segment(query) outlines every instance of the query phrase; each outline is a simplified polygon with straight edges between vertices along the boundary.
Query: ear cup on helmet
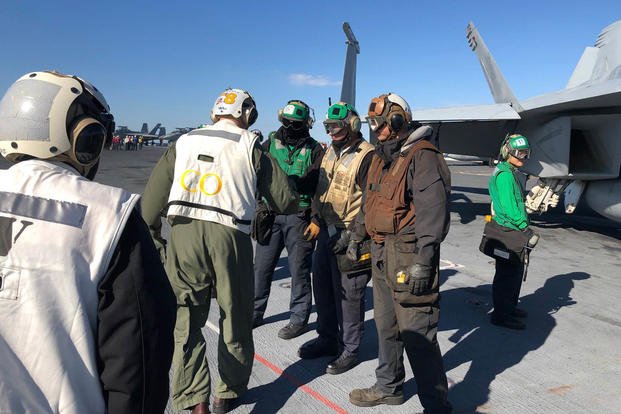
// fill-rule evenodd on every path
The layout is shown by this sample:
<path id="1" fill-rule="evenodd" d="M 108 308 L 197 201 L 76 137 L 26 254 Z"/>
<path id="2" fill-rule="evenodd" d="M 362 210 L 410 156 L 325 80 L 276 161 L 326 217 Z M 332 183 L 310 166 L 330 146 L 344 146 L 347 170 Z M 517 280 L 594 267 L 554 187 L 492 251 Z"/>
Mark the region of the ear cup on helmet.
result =
<path id="1" fill-rule="evenodd" d="M 390 126 L 390 129 L 394 132 L 399 132 L 406 123 L 406 119 L 405 115 L 401 109 L 397 107 L 393 107 L 387 115 L 388 122 Z"/>
<path id="2" fill-rule="evenodd" d="M 107 132 L 105 127 L 97 120 L 91 117 L 81 117 L 71 124 L 70 131 L 71 149 L 69 155 L 72 160 L 82 166 L 88 166 L 97 162 L 101 154 L 106 138 Z"/>
<path id="3" fill-rule="evenodd" d="M 353 113 L 349 121 L 349 125 L 352 132 L 357 133 L 360 131 L 361 125 L 361 121 L 358 115 L 353 115 Z"/>
<path id="4" fill-rule="evenodd" d="M 255 123 L 258 117 L 258 112 L 254 106 L 254 104 L 247 114 L 246 121 L 247 119 L 247 127 L 249 127 Z"/>

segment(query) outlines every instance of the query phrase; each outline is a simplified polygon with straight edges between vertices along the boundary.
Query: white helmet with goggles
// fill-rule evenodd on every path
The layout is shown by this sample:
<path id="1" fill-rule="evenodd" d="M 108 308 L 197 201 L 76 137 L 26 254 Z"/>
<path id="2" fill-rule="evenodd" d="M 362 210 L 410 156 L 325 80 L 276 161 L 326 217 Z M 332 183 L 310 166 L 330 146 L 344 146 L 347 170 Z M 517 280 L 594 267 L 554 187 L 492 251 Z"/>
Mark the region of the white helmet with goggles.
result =
<path id="1" fill-rule="evenodd" d="M 344 102 L 337 102 L 329 107 L 326 117 L 323 123 L 327 133 L 332 135 L 337 133 L 344 128 L 348 128 L 351 132 L 356 133 L 360 131 L 361 123 L 359 116 L 354 107 Z"/>
<path id="2" fill-rule="evenodd" d="M 102 94 L 90 83 L 78 77 L 50 71 L 26 74 L 13 83 L 0 102 L 0 153 L 10 161 L 15 162 L 28 158 L 49 159 L 53 158 L 71 164 L 83 175 L 92 178 L 95 172 L 103 146 L 111 141 L 114 130 L 114 119 Z"/>
<path id="3" fill-rule="evenodd" d="M 258 116 L 255 102 L 252 96 L 247 91 L 240 89 L 227 89 L 217 97 L 211 111 L 211 120 L 216 123 L 220 116 L 231 116 L 242 121 L 247 129 L 255 122 Z"/>
<path id="4" fill-rule="evenodd" d="M 394 93 L 390 92 L 372 99 L 369 107 L 367 120 L 372 131 L 376 132 L 386 124 L 394 134 L 401 130 L 403 127 L 408 125 L 412 120 L 412 115 L 410 107 L 406 101 L 400 96 Z"/>

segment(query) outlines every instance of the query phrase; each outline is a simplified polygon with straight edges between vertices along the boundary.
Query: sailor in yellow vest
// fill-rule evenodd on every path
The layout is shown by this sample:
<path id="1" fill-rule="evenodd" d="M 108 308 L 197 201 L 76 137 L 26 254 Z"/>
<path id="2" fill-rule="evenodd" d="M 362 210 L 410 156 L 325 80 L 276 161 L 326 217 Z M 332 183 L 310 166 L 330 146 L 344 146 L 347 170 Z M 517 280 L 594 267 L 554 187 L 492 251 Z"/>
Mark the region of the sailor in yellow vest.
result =
<path id="1" fill-rule="evenodd" d="M 360 129 L 360 118 L 352 106 L 342 101 L 329 107 L 324 125 L 332 140 L 322 161 L 315 196 L 313 200 L 314 210 L 319 214 L 320 231 L 313 262 L 313 288 L 317 313 L 317 329 L 318 337 L 304 344 L 299 350 L 299 357 L 304 358 L 316 358 L 322 356 L 336 356 L 326 367 L 326 373 L 339 374 L 347 371 L 359 363 L 358 352 L 363 332 L 364 318 L 364 293 L 370 277 L 369 270 L 344 274 L 339 270 L 336 254 L 343 254 L 348 241 L 335 245 L 340 238 L 346 241 L 347 228 L 356 216 L 360 208 L 368 169 L 373 152 L 373 146 L 363 139 Z"/>
<path id="2" fill-rule="evenodd" d="M 220 313 L 218 355 L 219 380 L 215 388 L 213 413 L 224 413 L 232 409 L 238 397 L 246 391 L 253 363 L 254 348 L 252 334 L 253 299 L 253 251 L 250 236 L 250 225 L 255 209 L 257 192 L 261 193 L 272 209 L 279 213 L 297 212 L 298 197 L 289 186 L 287 176 L 262 149 L 256 135 L 247 130 L 258 116 L 253 98 L 247 91 L 227 88 L 216 100 L 211 111 L 212 124 L 186 133 L 170 146 L 154 168 L 144 193 L 142 212 L 156 242 L 163 251 L 165 243 L 161 236 L 160 212 L 167 207 L 167 217 L 171 226 L 170 243 L 166 252 L 166 269 L 177 298 L 177 314 L 172 391 L 174 410 L 192 409 L 194 414 L 209 412 L 210 380 L 205 341 L 201 331 L 207 320 L 211 296 L 211 287 L 215 286 Z"/>
<path id="3" fill-rule="evenodd" d="M 93 182 L 104 145 L 110 145 L 114 128 L 114 119 L 102 94 L 88 82 L 75 76 L 51 72 L 31 72 L 16 81 L 0 101 L 0 153 L 15 165 L 0 171 L 0 413 L 164 413 L 168 398 L 169 373 L 172 356 L 175 302 L 173 293 L 150 236 L 137 208 L 139 196 L 121 189 Z"/>

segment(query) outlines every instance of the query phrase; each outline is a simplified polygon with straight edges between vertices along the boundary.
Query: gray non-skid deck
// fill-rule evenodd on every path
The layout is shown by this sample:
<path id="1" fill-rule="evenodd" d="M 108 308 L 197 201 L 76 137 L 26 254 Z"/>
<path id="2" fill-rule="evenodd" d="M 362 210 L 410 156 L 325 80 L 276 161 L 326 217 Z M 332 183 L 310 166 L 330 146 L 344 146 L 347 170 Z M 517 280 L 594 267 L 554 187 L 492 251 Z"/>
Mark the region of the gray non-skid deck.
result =
<path id="1" fill-rule="evenodd" d="M 621 225 L 602 218 L 590 216 L 564 216 L 560 212 L 534 218 L 534 227 L 543 237 L 532 256 L 528 279 L 522 287 L 521 306 L 529 312 L 527 329 L 521 333 L 489 325 L 493 263 L 477 251 L 483 225 L 483 215 L 488 213 L 487 179 L 492 170 L 488 167 L 454 162 L 451 166 L 453 185 L 450 232 L 442 247 L 442 283 L 441 318 L 438 335 L 451 388 L 449 395 L 457 413 L 621 413 L 621 305 Z M 284 253 L 275 274 L 265 324 L 254 331 L 256 355 L 249 390 L 233 413 L 385 413 L 410 413 L 422 410 L 416 395 L 416 387 L 406 358 L 406 403 L 400 406 L 359 408 L 348 402 L 350 389 L 372 385 L 377 361 L 376 338 L 372 306 L 372 287 L 368 287 L 365 333 L 361 353 L 362 363 L 351 371 L 337 376 L 324 374 L 328 359 L 302 360 L 297 357 L 297 348 L 315 335 L 314 330 L 289 341 L 277 338 L 277 330 L 287 322 L 289 297 L 287 260 Z M 152 167 L 163 152 L 161 148 L 146 147 L 139 152 L 105 151 L 98 181 L 124 187 L 141 194 Z M 204 332 L 207 341 L 212 375 L 217 376 L 216 356 L 218 315 L 217 303 L 212 301 L 210 317 Z M 310 319 L 314 328 L 315 312 Z"/>

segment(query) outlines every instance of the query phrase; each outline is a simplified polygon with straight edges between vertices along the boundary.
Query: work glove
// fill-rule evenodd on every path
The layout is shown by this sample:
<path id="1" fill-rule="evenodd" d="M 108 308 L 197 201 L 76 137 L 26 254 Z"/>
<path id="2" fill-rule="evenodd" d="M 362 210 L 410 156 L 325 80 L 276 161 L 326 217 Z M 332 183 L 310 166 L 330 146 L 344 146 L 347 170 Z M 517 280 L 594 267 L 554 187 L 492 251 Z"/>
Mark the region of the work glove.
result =
<path id="1" fill-rule="evenodd" d="M 158 235 L 159 236 L 154 236 L 153 240 L 156 248 L 159 254 L 161 263 L 164 265 L 166 262 L 166 250 L 167 242 L 165 239 Z"/>
<path id="2" fill-rule="evenodd" d="M 311 241 L 315 239 L 316 239 L 319 234 L 320 230 L 320 228 L 318 225 L 311 221 L 304 231 L 304 235 L 307 241 Z"/>
<path id="3" fill-rule="evenodd" d="M 405 273 L 405 280 L 401 282 L 399 272 L 397 274 L 397 283 L 410 283 L 410 292 L 414 295 L 422 295 L 427 293 L 431 289 L 433 282 L 433 274 L 434 274 L 432 266 L 420 264 L 414 264 L 407 267 Z"/>
<path id="4" fill-rule="evenodd" d="M 351 235 L 351 232 L 347 230 L 343 230 L 342 232 L 341 230 L 339 237 L 334 243 L 332 247 L 332 250 L 334 254 L 340 254 L 346 251 L 347 250 Z"/>

